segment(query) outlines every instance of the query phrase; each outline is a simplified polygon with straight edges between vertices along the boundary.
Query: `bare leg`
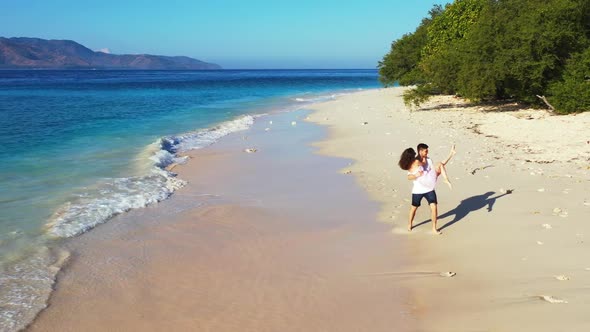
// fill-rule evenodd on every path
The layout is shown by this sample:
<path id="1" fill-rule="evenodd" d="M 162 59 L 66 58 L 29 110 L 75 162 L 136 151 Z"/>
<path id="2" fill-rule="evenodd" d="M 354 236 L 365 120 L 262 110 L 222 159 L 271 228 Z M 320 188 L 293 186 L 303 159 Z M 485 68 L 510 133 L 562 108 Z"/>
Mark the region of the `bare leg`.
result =
<path id="1" fill-rule="evenodd" d="M 449 179 L 446 169 L 446 165 L 455 154 L 456 154 L 455 145 L 453 145 L 450 152 L 448 157 L 442 162 L 437 164 L 436 168 L 437 176 L 441 175 L 442 173 L 444 180 L 444 181 L 452 190 L 452 185 Z"/>
<path id="2" fill-rule="evenodd" d="M 433 232 L 436 234 L 441 234 L 437 227 L 437 214 L 438 216 L 437 209 L 437 205 L 436 203 L 432 203 L 431 205 L 430 203 L 431 213 L 431 218 L 433 222 Z"/>
<path id="3" fill-rule="evenodd" d="M 450 152 L 448 157 L 441 163 L 444 165 L 446 165 L 455 154 L 456 154 L 455 145 L 453 144 Z"/>
<path id="4" fill-rule="evenodd" d="M 448 177 L 448 176 L 445 165 L 441 163 L 438 163 L 436 167 L 437 176 L 438 175 L 442 175 L 445 183 L 452 189 L 452 185 Z"/>
<path id="5" fill-rule="evenodd" d="M 411 231 L 413 227 L 413 222 L 417 209 L 417 207 L 413 206 L 412 205 L 410 209 L 409 216 L 408 231 Z"/>

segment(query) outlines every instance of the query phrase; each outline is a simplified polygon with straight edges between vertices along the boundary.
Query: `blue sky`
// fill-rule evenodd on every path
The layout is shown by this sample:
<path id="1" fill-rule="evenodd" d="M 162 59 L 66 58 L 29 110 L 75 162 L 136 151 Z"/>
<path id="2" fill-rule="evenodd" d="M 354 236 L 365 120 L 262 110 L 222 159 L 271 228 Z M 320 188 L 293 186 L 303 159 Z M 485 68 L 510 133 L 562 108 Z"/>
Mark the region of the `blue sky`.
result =
<path id="1" fill-rule="evenodd" d="M 76 0 L 0 0 L 0 37 L 37 37 L 47 39 L 68 39 L 76 41 L 94 50 L 107 48 L 114 54 L 133 54 L 184 55 L 219 64 L 226 68 L 373 68 L 388 50 L 392 41 L 415 29 L 434 4 L 444 4 L 449 1 L 419 0 L 409 1 L 393 0 L 385 1 L 369 0 L 353 2 L 328 0 L 306 1 L 255 1 L 214 0 L 210 1 L 170 0 L 166 1 L 106 0 L 89 2 Z"/>

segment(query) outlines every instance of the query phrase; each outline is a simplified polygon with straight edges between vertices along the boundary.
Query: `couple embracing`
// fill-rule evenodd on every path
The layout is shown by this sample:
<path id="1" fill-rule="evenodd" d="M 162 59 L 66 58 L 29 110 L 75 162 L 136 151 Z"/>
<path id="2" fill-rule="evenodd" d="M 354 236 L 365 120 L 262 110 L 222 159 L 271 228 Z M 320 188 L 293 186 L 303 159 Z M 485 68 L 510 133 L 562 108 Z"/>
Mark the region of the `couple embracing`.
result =
<path id="1" fill-rule="evenodd" d="M 437 207 L 438 202 L 435 190 L 436 183 L 439 176 L 443 174 L 444 182 L 452 188 L 446 170 L 446 165 L 456 152 L 454 144 L 452 147 L 448 157 L 442 162 L 440 162 L 435 165 L 428 156 L 428 146 L 421 142 L 417 147 L 418 153 L 412 148 L 405 149 L 400 158 L 398 165 L 404 170 L 408 171 L 407 179 L 413 181 L 412 198 L 412 203 L 409 214 L 409 218 L 408 231 L 411 231 L 413 227 L 413 222 L 417 209 L 421 204 L 422 198 L 426 199 L 431 209 L 431 218 L 433 222 L 433 232 L 436 234 L 441 234 L 437 227 L 437 218 L 438 214 Z"/>

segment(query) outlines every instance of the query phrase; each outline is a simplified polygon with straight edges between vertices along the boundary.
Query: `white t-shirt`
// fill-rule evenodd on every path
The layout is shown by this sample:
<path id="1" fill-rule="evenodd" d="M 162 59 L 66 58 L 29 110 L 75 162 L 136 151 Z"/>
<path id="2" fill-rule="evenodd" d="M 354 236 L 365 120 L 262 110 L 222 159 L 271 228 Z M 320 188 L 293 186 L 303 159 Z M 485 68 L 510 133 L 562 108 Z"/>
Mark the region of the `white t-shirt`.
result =
<path id="1" fill-rule="evenodd" d="M 413 182 L 412 194 L 423 194 L 434 190 L 436 185 L 437 177 L 436 170 L 434 169 L 432 160 L 429 158 L 427 158 L 427 164 L 424 166 L 419 166 L 417 172 L 409 173 L 414 175 L 418 173 L 418 171 L 423 171 L 422 176 L 416 178 Z"/>

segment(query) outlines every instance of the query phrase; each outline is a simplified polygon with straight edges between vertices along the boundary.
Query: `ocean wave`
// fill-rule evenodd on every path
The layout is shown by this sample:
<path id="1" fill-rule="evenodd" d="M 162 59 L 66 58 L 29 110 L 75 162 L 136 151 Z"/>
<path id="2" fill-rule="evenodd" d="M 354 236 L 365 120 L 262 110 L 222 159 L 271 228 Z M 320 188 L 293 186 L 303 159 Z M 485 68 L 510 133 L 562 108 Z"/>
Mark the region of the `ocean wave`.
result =
<path id="1" fill-rule="evenodd" d="M 337 98 L 359 90 L 351 90 L 350 92 L 348 91 L 326 94 L 313 95 L 304 97 L 297 97 L 291 98 L 291 100 L 301 104 L 301 103 L 310 104 L 327 101 L 336 99 Z"/>
<path id="2" fill-rule="evenodd" d="M 9 264 L 5 263 L 0 266 L 0 298 L 3 302 L 0 306 L 0 331 L 18 331 L 25 328 L 34 318 L 39 311 L 45 308 L 58 272 L 67 261 L 70 253 L 64 250 L 52 251 L 44 246 L 32 252 L 25 258 Z"/>
<path id="3" fill-rule="evenodd" d="M 117 215 L 133 209 L 145 207 L 168 198 L 175 191 L 185 185 L 186 181 L 177 178 L 175 174 L 165 169 L 171 164 L 183 162 L 187 159 L 178 156 L 179 153 L 202 148 L 214 143 L 222 137 L 234 132 L 248 129 L 254 122 L 254 116 L 246 115 L 231 121 L 224 122 L 214 127 L 206 129 L 174 136 L 163 137 L 159 141 L 149 145 L 139 156 L 138 172 L 146 175 L 124 178 L 105 179 L 91 188 L 87 188 L 75 198 L 60 206 L 46 224 L 48 234 L 55 237 L 72 237 L 85 232 Z"/>
<path id="4" fill-rule="evenodd" d="M 253 125 L 255 116 L 250 115 L 246 115 L 231 121 L 225 122 L 217 126 L 203 130 L 181 134 L 182 135 L 171 136 L 163 138 L 161 143 L 162 149 L 172 154 L 175 154 L 179 152 L 184 152 L 205 147 L 214 143 L 221 138 L 231 133 L 248 129 Z"/>
<path id="5" fill-rule="evenodd" d="M 70 237 L 78 235 L 119 214 L 134 209 L 143 207 L 166 199 L 176 190 L 185 185 L 185 181 L 175 178 L 172 173 L 156 168 L 151 175 L 140 177 L 121 178 L 107 180 L 96 187 L 81 194 L 78 198 L 63 205 L 55 212 L 47 225 L 50 235 L 61 237 Z"/>

